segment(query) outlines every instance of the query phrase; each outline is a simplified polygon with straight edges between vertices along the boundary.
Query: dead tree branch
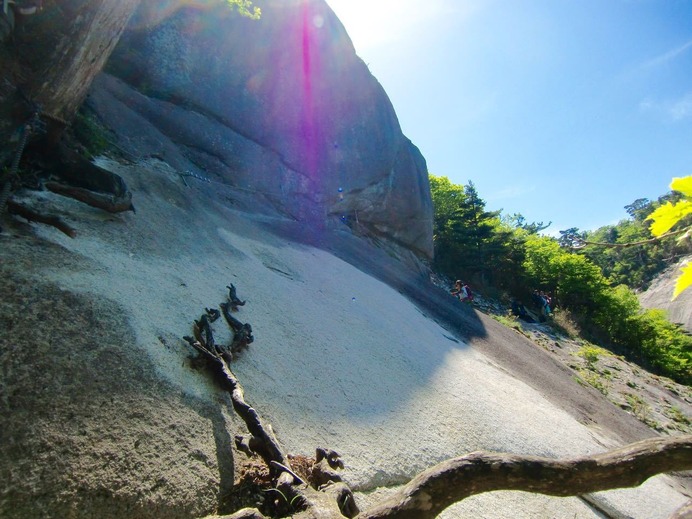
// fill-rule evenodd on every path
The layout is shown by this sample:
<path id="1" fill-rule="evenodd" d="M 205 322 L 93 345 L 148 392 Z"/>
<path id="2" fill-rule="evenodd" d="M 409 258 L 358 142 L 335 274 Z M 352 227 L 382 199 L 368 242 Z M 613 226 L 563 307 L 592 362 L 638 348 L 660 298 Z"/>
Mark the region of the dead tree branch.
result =
<path id="1" fill-rule="evenodd" d="M 692 469 L 692 434 L 669 438 L 654 438 L 634 443 L 606 453 L 569 460 L 556 460 L 547 458 L 478 452 L 443 462 L 423 472 L 390 498 L 374 508 L 359 515 L 359 519 L 431 519 L 451 505 L 473 495 L 496 490 L 518 490 L 557 496 L 572 496 L 604 490 L 638 486 L 647 479 L 660 473 Z"/>
<path id="2" fill-rule="evenodd" d="M 54 182 L 45 182 L 46 189 L 57 194 L 75 199 L 93 207 L 101 209 L 111 213 L 118 213 L 128 211 L 135 211 L 132 201 L 132 195 L 128 190 L 121 196 L 117 196 L 105 194 L 78 187 L 70 186 Z"/>
<path id="3" fill-rule="evenodd" d="M 9 200 L 7 203 L 7 209 L 9 213 L 23 218 L 30 222 L 37 222 L 52 226 L 59 230 L 73 239 L 76 235 L 76 231 L 59 217 L 50 215 L 44 215 L 37 212 L 13 201 Z"/>
<path id="4" fill-rule="evenodd" d="M 205 308 L 205 313 L 193 325 L 194 337 L 183 337 L 187 342 L 204 357 L 230 395 L 233 409 L 243 419 L 250 437 L 236 436 L 236 447 L 249 455 L 258 454 L 276 477 L 276 489 L 285 499 L 296 514 L 314 518 L 325 518 L 354 517 L 359 513 L 351 490 L 332 469 L 344 467 L 337 453 L 326 449 L 317 449 L 318 464 L 321 475 L 321 486 L 319 490 L 308 485 L 290 466 L 288 457 L 284 454 L 269 425 L 264 426 L 257 412 L 245 401 L 242 387 L 230 368 L 229 363 L 233 357 L 229 352 L 215 342 L 211 325 L 218 317 L 218 311 Z M 231 310 L 246 303 L 237 298 L 234 285 L 229 285 L 229 300 L 220 305 L 223 314 L 234 335 L 231 352 L 235 353 L 254 341 L 251 325 L 236 320 L 231 314 Z M 262 519 L 263 515 L 256 509 L 243 509 L 228 517 L 235 519 Z"/>
<path id="5" fill-rule="evenodd" d="M 216 348 L 215 344 L 208 345 L 206 342 L 185 337 L 186 341 L 206 358 L 219 376 L 221 382 L 230 394 L 234 411 L 243 419 L 249 432 L 254 440 L 250 444 L 255 452 L 261 456 L 267 465 L 271 467 L 271 462 L 275 461 L 284 465 L 288 465 L 288 461 L 272 434 L 264 427 L 258 414 L 245 400 L 242 387 L 226 362 Z"/>
<path id="6" fill-rule="evenodd" d="M 473 495 L 496 490 L 518 490 L 557 496 L 576 496 L 604 490 L 638 486 L 647 479 L 660 473 L 692 469 L 692 435 L 644 440 L 605 453 L 566 460 L 558 460 L 541 457 L 477 452 L 443 462 L 423 472 L 389 498 L 371 509 L 360 513 L 355 503 L 352 492 L 335 470 L 344 466 L 336 451 L 318 448 L 309 486 L 293 470 L 269 426 L 264 426 L 257 412 L 245 401 L 242 388 L 228 365 L 228 361 L 214 341 L 210 323 L 219 314 L 206 308 L 206 312 L 195 324 L 195 338 L 185 337 L 188 343 L 205 357 L 230 395 L 234 410 L 243 419 L 250 434 L 249 438 L 235 437 L 238 448 L 249 454 L 259 454 L 276 478 L 275 491 L 283 497 L 296 518 L 319 519 L 339 519 L 345 517 L 363 519 L 433 519 L 449 506 Z M 222 314 L 236 335 L 243 335 L 246 343 L 252 342 L 251 327 L 238 321 L 230 314 L 233 302 L 221 304 Z M 229 519 L 264 519 L 257 509 L 243 509 L 224 518 Z"/>
<path id="7" fill-rule="evenodd" d="M 234 333 L 233 341 L 230 347 L 230 351 L 232 355 L 236 355 L 241 351 L 245 349 L 254 341 L 254 337 L 252 334 L 252 328 L 250 324 L 241 322 L 233 317 L 230 310 L 233 308 L 233 303 L 229 301 L 225 303 L 221 303 L 220 307 L 224 317 Z"/>
<path id="8" fill-rule="evenodd" d="M 237 311 L 239 306 L 244 306 L 246 303 L 246 301 L 242 301 L 237 297 L 235 285 L 231 284 L 226 287 L 229 291 L 228 299 L 230 306 L 233 311 Z"/>

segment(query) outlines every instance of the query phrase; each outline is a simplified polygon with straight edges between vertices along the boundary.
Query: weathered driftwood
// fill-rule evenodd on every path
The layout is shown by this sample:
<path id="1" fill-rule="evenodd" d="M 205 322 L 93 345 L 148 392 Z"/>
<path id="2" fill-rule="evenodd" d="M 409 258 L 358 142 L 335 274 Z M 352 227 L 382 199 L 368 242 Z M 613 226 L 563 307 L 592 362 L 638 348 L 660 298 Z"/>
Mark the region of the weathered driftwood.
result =
<path id="1" fill-rule="evenodd" d="M 242 301 L 237 297 L 235 285 L 231 284 L 226 287 L 229 290 L 228 301 L 232 310 L 237 312 L 239 306 L 244 306 L 246 303 L 246 301 Z"/>
<path id="2" fill-rule="evenodd" d="M 270 429 L 263 426 L 260 417 L 252 407 L 245 402 L 242 387 L 228 365 L 233 356 L 228 354 L 241 343 L 245 347 L 254 340 L 250 325 L 242 323 L 230 315 L 229 303 L 222 303 L 221 307 L 225 318 L 234 333 L 233 344 L 229 349 L 216 344 L 210 323 L 216 320 L 219 316 L 218 310 L 207 308 L 199 320 L 195 321 L 193 328 L 194 337 L 183 337 L 186 341 L 206 358 L 210 366 L 214 369 L 225 389 L 229 392 L 234 410 L 244 421 L 251 437 L 242 442 L 247 450 L 260 455 L 268 466 L 276 471 L 272 465 L 272 461 L 289 467 L 288 459 L 283 453 Z"/>
<path id="3" fill-rule="evenodd" d="M 248 323 L 243 323 L 233 317 L 231 311 L 234 305 L 230 302 L 219 304 L 224 317 L 234 333 L 233 341 L 230 347 L 230 351 L 232 355 L 236 355 L 241 351 L 245 349 L 254 341 L 254 337 L 252 334 L 252 326 Z"/>
<path id="4" fill-rule="evenodd" d="M 692 434 L 679 437 L 646 439 L 602 454 L 566 460 L 558 460 L 538 457 L 480 452 L 442 462 L 417 476 L 397 493 L 376 507 L 360 515 L 364 519 L 386 518 L 391 519 L 415 518 L 423 519 L 436 517 L 445 508 L 475 494 L 498 490 L 518 490 L 557 496 L 574 496 L 604 490 L 638 486 L 651 477 L 660 473 L 692 469 Z"/>
<path id="5" fill-rule="evenodd" d="M 128 190 L 122 196 L 117 196 L 93 191 L 83 188 L 71 186 L 55 182 L 46 182 L 45 187 L 50 191 L 63 196 L 69 197 L 96 208 L 112 213 L 118 213 L 128 211 L 135 211 L 132 201 L 132 195 Z"/>
<path id="6" fill-rule="evenodd" d="M 449 506 L 473 495 L 496 490 L 518 490 L 557 496 L 577 496 L 604 490 L 637 486 L 656 474 L 692 469 L 692 435 L 648 439 L 601 454 L 563 460 L 531 456 L 478 452 L 445 461 L 421 473 L 383 502 L 364 512 L 358 510 L 351 491 L 335 470 L 344 466 L 336 451 L 318 448 L 311 476 L 312 487 L 294 472 L 269 426 L 265 427 L 256 411 L 245 402 L 242 388 L 213 340 L 208 313 L 195 323 L 196 339 L 185 337 L 189 344 L 206 358 L 230 394 L 234 410 L 244 421 L 251 436 L 235 438 L 237 447 L 250 455 L 259 454 L 273 473 L 278 476 L 275 489 L 291 504 L 293 517 L 315 519 L 338 519 L 343 517 L 365 519 L 433 519 Z M 224 316 L 236 334 L 251 328 L 230 316 L 231 302 L 220 305 Z M 260 510 L 247 508 L 223 517 L 223 519 L 265 519 Z M 677 511 L 673 518 L 688 517 L 692 504 Z"/>
<path id="7" fill-rule="evenodd" d="M 292 470 L 288 457 L 282 450 L 269 425 L 265 426 L 258 414 L 245 400 L 242 388 L 229 366 L 230 357 L 215 342 L 210 324 L 217 316 L 214 311 L 206 309 L 206 313 L 195 323 L 193 328 L 195 337 L 185 337 L 186 341 L 206 358 L 220 382 L 230 395 L 233 409 L 245 423 L 250 436 L 236 436 L 236 445 L 238 449 L 250 455 L 258 454 L 276 477 L 276 488 L 287 501 L 293 510 L 312 517 L 355 517 L 358 512 L 351 490 L 335 474 L 334 469 L 344 466 L 336 452 L 325 449 L 317 449 L 318 462 L 313 468 L 313 476 L 317 476 L 322 483 L 319 490 L 310 486 Z M 229 285 L 229 301 L 221 304 L 222 313 L 234 333 L 234 340 L 230 350 L 245 347 L 254 340 L 251 326 L 240 322 L 231 315 L 231 309 L 240 302 L 235 295 L 235 287 Z M 245 508 L 236 516 L 249 519 L 263 517 L 259 511 Z"/>
<path id="8" fill-rule="evenodd" d="M 237 379 L 230 369 L 225 359 L 198 341 L 190 337 L 185 337 L 186 341 L 206 358 L 219 376 L 221 382 L 230 395 L 234 411 L 242 418 L 250 435 L 249 437 L 236 436 L 236 446 L 244 452 L 261 456 L 267 466 L 278 476 L 276 487 L 296 511 L 301 511 L 309 517 L 354 517 L 358 511 L 351 491 L 345 484 L 338 482 L 318 490 L 309 486 L 300 478 L 296 476 L 290 466 L 288 457 L 284 454 L 273 433 L 270 426 L 264 426 L 257 412 L 245 401 L 242 388 Z M 264 516 L 257 510 L 244 509 L 236 513 L 243 518 L 259 518 Z"/>
<path id="9" fill-rule="evenodd" d="M 57 216 L 40 214 L 16 202 L 9 200 L 7 203 L 7 210 L 9 213 L 23 218 L 30 222 L 39 222 L 56 228 L 73 239 L 76 235 L 76 231 L 70 226 Z"/>
<path id="10" fill-rule="evenodd" d="M 269 429 L 264 427 L 258 414 L 245 400 L 242 388 L 227 363 L 217 351 L 214 346 L 209 347 L 205 343 L 185 336 L 186 341 L 206 358 L 219 376 L 220 381 L 231 397 L 233 409 L 243 420 L 252 438 L 248 443 L 251 447 L 253 452 L 260 455 L 270 468 L 272 460 L 287 466 L 288 461 L 279 447 L 278 443 Z"/>

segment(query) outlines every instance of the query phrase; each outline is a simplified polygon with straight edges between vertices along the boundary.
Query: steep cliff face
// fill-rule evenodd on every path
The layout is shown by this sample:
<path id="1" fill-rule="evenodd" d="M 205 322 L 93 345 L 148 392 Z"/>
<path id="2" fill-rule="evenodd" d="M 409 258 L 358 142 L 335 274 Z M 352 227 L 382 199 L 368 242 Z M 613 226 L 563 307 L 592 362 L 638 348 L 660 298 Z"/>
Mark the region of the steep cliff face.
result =
<path id="1" fill-rule="evenodd" d="M 162 9 L 160 4 L 144 3 L 131 22 L 109 64 L 109 71 L 123 82 L 104 77 L 92 92 L 91 103 L 109 125 L 128 138 L 121 144 L 132 153 L 161 155 L 176 168 L 187 169 L 263 196 L 298 219 L 318 224 L 329 220 L 358 227 L 393 240 L 427 257 L 432 257 L 431 201 L 425 161 L 418 149 L 402 134 L 394 109 L 380 84 L 357 55 L 342 25 L 323 0 L 278 1 L 257 2 L 264 11 L 259 22 L 241 18 L 224 5 Z"/>

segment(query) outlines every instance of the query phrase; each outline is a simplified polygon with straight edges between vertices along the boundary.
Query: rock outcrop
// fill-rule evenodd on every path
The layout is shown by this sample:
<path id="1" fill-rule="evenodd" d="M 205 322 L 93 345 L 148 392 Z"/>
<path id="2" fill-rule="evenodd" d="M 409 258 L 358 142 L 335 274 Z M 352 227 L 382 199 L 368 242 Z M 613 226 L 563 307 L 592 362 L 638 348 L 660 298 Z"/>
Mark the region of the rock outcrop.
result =
<path id="1" fill-rule="evenodd" d="M 204 184 L 198 189 L 188 188 L 168 165 L 153 159 L 135 166 L 100 160 L 99 164 L 122 177 L 135 194 L 136 211 L 110 215 L 51 192 L 23 192 L 21 201 L 71 221 L 77 233 L 73 240 L 52 227 L 9 220 L 0 240 L 0 404 L 0 517 L 4 519 L 49 518 L 93 519 L 188 519 L 237 509 L 227 498 L 247 459 L 232 446 L 234 436 L 245 432 L 218 386 L 191 358 L 192 350 L 183 339 L 206 307 L 218 307 L 232 282 L 246 304 L 234 315 L 252 325 L 255 341 L 231 366 L 245 388 L 245 399 L 271 424 L 286 452 L 309 455 L 319 446 L 337 449 L 347 466 L 343 473 L 363 511 L 380 500 L 389 489 L 451 455 L 483 450 L 556 457 L 588 455 L 653 434 L 648 428 L 591 389 L 581 386 L 545 351 L 512 330 L 458 302 L 376 246 L 342 232 L 327 232 L 323 250 L 289 239 L 298 223 L 254 215 L 228 208 L 229 187 Z M 525 493 L 499 492 L 477 496 L 446 512 L 443 517 L 601 517 L 577 498 L 552 498 Z M 621 516 L 663 519 L 688 500 L 662 476 L 637 489 L 599 494 Z M 213 324 L 217 344 L 229 344 L 232 335 L 222 321 Z"/>
<path id="2" fill-rule="evenodd" d="M 90 103 L 106 124 L 117 132 L 120 146 L 138 157 L 157 155 L 180 171 L 191 171 L 208 178 L 253 193 L 297 219 L 319 226 L 329 222 L 387 238 L 428 258 L 432 256 L 432 207 L 425 160 L 417 148 L 403 135 L 394 110 L 384 90 L 356 54 L 346 31 L 324 0 L 276 1 L 257 2 L 263 9 L 259 22 L 240 17 L 225 5 L 211 4 L 175 8 L 172 3 L 143 2 L 107 66 L 111 75 L 103 75 L 92 90 Z"/>
<path id="3" fill-rule="evenodd" d="M 45 0 L 41 2 L 16 2 L 7 6 L 7 14 L 0 13 L 0 67 L 3 71 L 3 80 L 0 86 L 0 165 L 9 165 L 13 159 L 24 131 L 31 133 L 30 142 L 47 133 L 48 139 L 38 146 L 44 150 L 53 146 L 82 103 L 95 76 L 99 74 L 140 0 Z M 32 123 L 27 129 L 26 124 L 36 115 L 40 117 L 41 124 Z M 0 190 L 6 190 L 4 174 L 0 174 Z"/>
<path id="4" fill-rule="evenodd" d="M 640 303 L 646 308 L 658 308 L 666 311 L 670 320 L 676 323 L 680 323 L 687 331 L 692 332 L 692 288 L 689 288 L 683 292 L 673 301 L 672 296 L 677 278 L 680 274 L 680 268 L 685 261 L 692 261 L 692 256 L 687 256 L 675 265 L 668 268 L 655 279 L 651 284 L 648 289 L 639 296 Z"/>

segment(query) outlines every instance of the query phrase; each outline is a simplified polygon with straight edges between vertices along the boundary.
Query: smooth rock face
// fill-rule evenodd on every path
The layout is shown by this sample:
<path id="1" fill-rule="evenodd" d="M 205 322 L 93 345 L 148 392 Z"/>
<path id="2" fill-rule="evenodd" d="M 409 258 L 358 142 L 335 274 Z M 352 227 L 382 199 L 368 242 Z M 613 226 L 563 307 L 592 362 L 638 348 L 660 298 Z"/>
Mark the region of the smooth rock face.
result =
<path id="1" fill-rule="evenodd" d="M 648 289 L 639 296 L 640 303 L 646 308 L 657 308 L 667 311 L 669 319 L 676 323 L 680 323 L 687 331 L 692 332 L 692 288 L 689 288 L 681 293 L 675 300 L 671 300 L 677 279 L 681 272 L 680 269 L 685 262 L 692 261 L 692 256 L 687 256 L 665 271 L 654 280 Z"/>
<path id="2" fill-rule="evenodd" d="M 277 207 L 298 219 L 320 224 L 332 219 L 391 239 L 427 257 L 432 257 L 432 208 L 425 160 L 417 148 L 402 134 L 394 109 L 380 84 L 356 55 L 350 39 L 338 19 L 323 0 L 258 2 L 263 13 L 259 22 L 240 17 L 226 6 L 206 7 L 163 8 L 160 3 L 145 2 L 135 16 L 110 61 L 108 71 L 127 83 L 116 86 L 112 79 L 103 79 L 92 91 L 92 106 L 122 137 L 141 130 L 123 122 L 123 111 L 132 110 L 160 133 L 147 144 L 124 138 L 123 147 L 139 155 L 161 154 L 177 168 L 191 170 L 271 199 Z M 125 94 L 129 84 L 147 97 L 132 103 L 133 93 Z M 178 152 L 169 150 L 171 141 Z"/>
<path id="3" fill-rule="evenodd" d="M 0 295 L 0 322 L 5 332 L 0 338 L 0 467 L 0 518 L 112 518 L 116 517 L 161 518 L 186 518 L 205 515 L 233 485 L 234 474 L 232 444 L 227 417 L 215 401 L 187 394 L 160 377 L 159 369 L 137 339 L 137 332 L 128 321 L 126 309 L 114 301 L 90 294 L 76 294 L 46 279 L 48 272 L 65 268 L 73 273 L 99 267 L 93 262 L 40 239 L 21 237 L 3 238 Z M 166 351 L 180 339 L 170 334 L 161 333 L 159 346 Z"/>
<path id="4" fill-rule="evenodd" d="M 122 177 L 133 190 L 137 211 L 111 215 L 51 192 L 23 192 L 21 202 L 68 220 L 78 234 L 73 240 L 52 227 L 10 219 L 0 239 L 0 367 L 0 518 L 185 519 L 231 510 L 224 498 L 246 458 L 232 447 L 233 437 L 246 429 L 231 413 L 227 398 L 206 371 L 190 359 L 193 351 L 182 337 L 191 333 L 193 320 L 225 299 L 229 282 L 247 302 L 235 317 L 252 325 L 255 341 L 231 366 L 243 385 L 246 399 L 273 428 L 287 453 L 310 455 L 318 445 L 336 449 L 347 463 L 342 476 L 354 490 L 362 511 L 377 501 L 370 493 L 377 487 L 392 487 L 449 456 L 484 450 L 557 457 L 592 454 L 624 443 L 615 431 L 627 431 L 635 440 L 645 427 L 594 391 L 581 386 L 545 351 L 512 330 L 455 301 L 381 248 L 342 232 L 330 231 L 315 239 L 324 249 L 291 240 L 302 224 L 230 209 L 226 200 L 234 189 L 204 183 L 187 186 L 168 164 L 155 160 L 127 166 L 103 159 L 97 163 Z M 601 517 L 575 498 L 553 498 L 492 492 L 449 510 L 442 516 L 451 519 L 474 517 Z M 621 516 L 663 519 L 688 500 L 664 477 L 656 477 L 637 489 L 604 493 Z M 222 319 L 213 324 L 217 344 L 228 344 L 233 337 Z M 527 369 L 535 372 L 536 386 L 524 382 Z M 573 396 L 564 408 L 554 402 L 567 393 Z"/>

